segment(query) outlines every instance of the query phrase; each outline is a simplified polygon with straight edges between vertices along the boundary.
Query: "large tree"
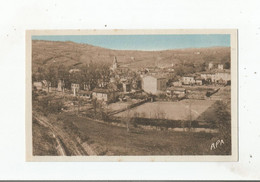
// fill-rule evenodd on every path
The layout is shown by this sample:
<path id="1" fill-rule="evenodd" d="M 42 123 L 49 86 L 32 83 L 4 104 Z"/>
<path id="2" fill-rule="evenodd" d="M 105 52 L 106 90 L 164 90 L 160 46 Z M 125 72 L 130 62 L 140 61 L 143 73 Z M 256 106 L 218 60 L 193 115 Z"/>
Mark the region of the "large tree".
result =
<path id="1" fill-rule="evenodd" d="M 63 65 L 59 65 L 61 66 L 58 66 L 57 73 L 57 79 L 61 81 L 62 83 L 61 87 L 62 87 L 63 92 L 64 92 L 64 88 L 68 88 L 69 83 L 70 85 L 69 78 L 69 72 L 68 68 Z"/>
<path id="2" fill-rule="evenodd" d="M 49 93 L 49 87 L 53 86 L 57 84 L 57 70 L 56 66 L 50 65 L 51 66 L 46 66 L 48 67 L 44 68 L 43 73 L 43 77 L 46 81 L 47 83 L 47 88 Z"/>

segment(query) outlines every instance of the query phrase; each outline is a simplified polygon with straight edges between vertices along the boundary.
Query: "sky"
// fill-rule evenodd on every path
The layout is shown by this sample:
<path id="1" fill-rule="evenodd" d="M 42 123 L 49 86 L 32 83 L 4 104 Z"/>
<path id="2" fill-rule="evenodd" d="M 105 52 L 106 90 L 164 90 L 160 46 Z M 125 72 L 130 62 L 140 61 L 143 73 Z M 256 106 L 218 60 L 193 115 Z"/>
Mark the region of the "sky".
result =
<path id="1" fill-rule="evenodd" d="M 191 48 L 214 47 L 219 46 L 230 47 L 230 34 L 185 34 L 179 35 L 175 34 L 173 35 L 52 35 L 32 36 L 32 40 L 38 40 L 61 41 L 72 41 L 72 42 L 88 44 L 105 48 L 113 49 L 118 50 L 163 50 L 176 49 Z"/>

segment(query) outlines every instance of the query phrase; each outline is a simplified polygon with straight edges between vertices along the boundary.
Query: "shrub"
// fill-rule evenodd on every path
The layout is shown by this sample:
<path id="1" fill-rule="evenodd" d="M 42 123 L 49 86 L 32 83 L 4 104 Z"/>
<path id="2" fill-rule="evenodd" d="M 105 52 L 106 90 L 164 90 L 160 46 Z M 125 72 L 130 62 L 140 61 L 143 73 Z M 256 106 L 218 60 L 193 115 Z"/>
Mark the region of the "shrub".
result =
<path id="1" fill-rule="evenodd" d="M 64 108 L 64 104 L 62 100 L 56 99 L 56 101 L 53 97 L 49 96 L 45 96 L 43 97 L 38 100 L 38 106 L 39 110 L 43 112 L 45 116 L 46 115 L 47 115 L 51 113 L 57 113 L 61 112 L 62 108 Z"/>
<path id="2" fill-rule="evenodd" d="M 217 104 L 217 108 L 216 110 L 217 114 L 216 125 L 219 130 L 219 138 L 225 141 L 225 151 L 226 153 L 230 153 L 231 151 L 231 115 L 228 109 L 227 104 L 221 101 L 219 101 L 215 104 Z"/>
<path id="3" fill-rule="evenodd" d="M 162 93 L 158 95 L 158 98 L 163 100 L 164 99 L 168 98 L 167 97 L 166 94 Z"/>

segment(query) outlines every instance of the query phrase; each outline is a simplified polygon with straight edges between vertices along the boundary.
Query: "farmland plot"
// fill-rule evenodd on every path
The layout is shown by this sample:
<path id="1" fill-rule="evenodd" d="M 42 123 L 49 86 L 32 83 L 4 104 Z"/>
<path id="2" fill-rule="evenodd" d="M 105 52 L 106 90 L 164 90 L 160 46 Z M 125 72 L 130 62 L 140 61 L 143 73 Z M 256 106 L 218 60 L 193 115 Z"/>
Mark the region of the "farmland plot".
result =
<path id="1" fill-rule="evenodd" d="M 133 117 L 152 118 L 160 119 L 181 120 L 195 120 L 204 112 L 211 106 L 215 103 L 215 101 L 209 100 L 181 100 L 183 101 L 175 102 L 154 102 L 146 103 L 144 104 L 129 110 L 117 114 L 114 116 L 121 117 Z"/>

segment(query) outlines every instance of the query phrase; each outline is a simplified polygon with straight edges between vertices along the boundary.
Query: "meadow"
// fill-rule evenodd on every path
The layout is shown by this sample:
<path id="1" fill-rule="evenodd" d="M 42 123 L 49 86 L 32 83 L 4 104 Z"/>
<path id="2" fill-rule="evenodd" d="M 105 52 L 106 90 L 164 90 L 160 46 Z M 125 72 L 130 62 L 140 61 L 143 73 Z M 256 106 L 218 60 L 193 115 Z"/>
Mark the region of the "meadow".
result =
<path id="1" fill-rule="evenodd" d="M 159 119 L 180 120 L 195 120 L 204 112 L 215 103 L 215 101 L 209 100 L 182 100 L 178 102 L 149 102 L 129 110 L 119 113 L 114 116 L 119 117 L 139 117 L 153 119 Z"/>

